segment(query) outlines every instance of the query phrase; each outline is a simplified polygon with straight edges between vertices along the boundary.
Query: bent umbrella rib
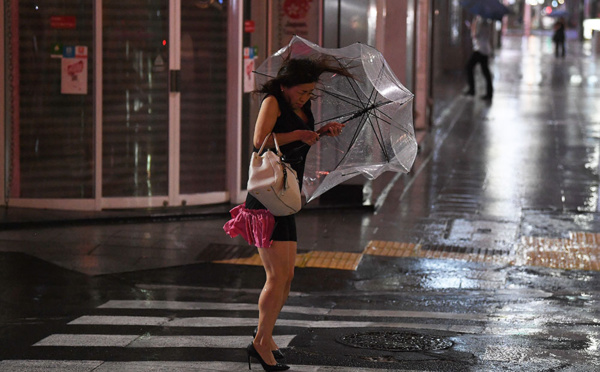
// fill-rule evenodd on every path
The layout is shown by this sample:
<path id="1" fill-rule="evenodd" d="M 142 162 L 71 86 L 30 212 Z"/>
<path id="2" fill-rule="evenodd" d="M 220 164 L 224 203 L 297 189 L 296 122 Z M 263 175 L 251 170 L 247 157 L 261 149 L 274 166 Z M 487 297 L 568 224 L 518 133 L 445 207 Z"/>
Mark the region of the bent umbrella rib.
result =
<path id="1" fill-rule="evenodd" d="M 378 112 L 392 120 L 392 118 L 388 115 L 380 111 L 379 108 L 386 105 L 395 102 L 391 101 L 385 101 L 375 104 L 375 103 L 365 108 L 352 112 L 345 113 L 328 119 L 317 122 L 316 125 L 327 122 L 343 118 L 350 116 L 350 118 L 346 119 L 341 123 L 345 123 L 371 111 L 375 111 Z M 391 121 L 383 120 L 387 123 L 391 125 Z"/>

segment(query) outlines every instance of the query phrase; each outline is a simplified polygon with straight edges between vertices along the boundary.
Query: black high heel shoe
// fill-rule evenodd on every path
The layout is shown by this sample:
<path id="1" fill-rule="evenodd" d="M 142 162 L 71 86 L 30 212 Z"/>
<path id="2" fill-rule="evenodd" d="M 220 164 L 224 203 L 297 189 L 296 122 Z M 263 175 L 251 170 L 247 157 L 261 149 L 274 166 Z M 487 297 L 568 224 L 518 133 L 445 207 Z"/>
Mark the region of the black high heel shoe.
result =
<path id="1" fill-rule="evenodd" d="M 278 349 L 272 351 L 273 355 L 276 360 L 283 360 L 285 357 L 285 355 L 281 352 L 282 351 Z M 257 328 L 255 328 L 253 332 L 253 338 L 256 338 L 257 330 Z"/>
<path id="2" fill-rule="evenodd" d="M 249 370 L 251 370 L 251 357 L 253 357 L 259 361 L 264 370 L 268 372 L 275 371 L 282 371 L 287 370 L 290 368 L 288 365 L 277 363 L 274 365 L 270 365 L 265 362 L 260 355 L 256 350 L 252 342 L 247 347 L 248 362 L 249 366 Z"/>

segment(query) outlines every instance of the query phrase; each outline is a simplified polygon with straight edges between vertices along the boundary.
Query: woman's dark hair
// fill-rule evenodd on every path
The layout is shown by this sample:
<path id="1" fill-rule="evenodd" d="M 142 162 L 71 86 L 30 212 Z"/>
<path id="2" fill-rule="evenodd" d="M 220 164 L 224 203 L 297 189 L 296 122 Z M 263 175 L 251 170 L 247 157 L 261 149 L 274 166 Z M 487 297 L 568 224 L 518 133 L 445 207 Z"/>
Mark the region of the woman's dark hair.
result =
<path id="1" fill-rule="evenodd" d="M 332 58 L 321 58 L 317 59 L 301 58 L 286 58 L 283 62 L 278 72 L 276 77 L 265 83 L 257 92 L 275 95 L 280 94 L 281 86 L 287 87 L 291 87 L 302 84 L 318 82 L 321 75 L 326 72 L 337 74 L 353 78 L 353 75 L 345 68 Z"/>

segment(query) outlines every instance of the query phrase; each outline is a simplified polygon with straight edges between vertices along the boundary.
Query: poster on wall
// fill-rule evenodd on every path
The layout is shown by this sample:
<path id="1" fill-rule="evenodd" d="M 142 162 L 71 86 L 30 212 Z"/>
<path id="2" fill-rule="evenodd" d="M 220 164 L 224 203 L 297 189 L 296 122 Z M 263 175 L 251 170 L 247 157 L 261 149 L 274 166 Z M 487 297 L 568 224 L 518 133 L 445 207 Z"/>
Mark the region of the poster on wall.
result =
<path id="1" fill-rule="evenodd" d="M 248 93 L 254 90 L 255 81 L 253 72 L 256 68 L 255 63 L 257 52 L 257 47 L 244 47 L 244 77 L 243 81 L 244 93 Z"/>
<path id="2" fill-rule="evenodd" d="M 273 48 L 273 52 L 288 44 L 293 35 L 297 35 L 315 43 L 319 44 L 319 21 L 320 17 L 319 0 L 285 0 L 273 2 L 273 38 L 272 42 Z"/>
<path id="3" fill-rule="evenodd" d="M 87 74 L 88 68 L 88 53 L 87 46 L 65 46 L 63 50 L 63 55 L 61 69 L 61 94 L 87 94 L 87 82 L 88 78 Z"/>

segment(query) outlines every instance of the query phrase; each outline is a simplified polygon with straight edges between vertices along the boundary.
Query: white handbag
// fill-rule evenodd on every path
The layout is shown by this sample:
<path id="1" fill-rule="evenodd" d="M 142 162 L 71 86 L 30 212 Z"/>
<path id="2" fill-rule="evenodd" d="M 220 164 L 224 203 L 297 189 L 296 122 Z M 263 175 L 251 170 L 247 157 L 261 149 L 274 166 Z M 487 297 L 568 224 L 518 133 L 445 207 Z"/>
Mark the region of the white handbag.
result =
<path id="1" fill-rule="evenodd" d="M 249 169 L 249 178 L 247 186 L 248 192 L 261 202 L 274 216 L 282 216 L 291 215 L 297 213 L 301 208 L 302 201 L 296 171 L 292 169 L 290 165 L 281 160 L 282 155 L 274 133 L 270 133 L 263 142 L 261 147 L 258 152 L 253 152 Z M 267 140 L 271 134 L 273 135 L 276 151 L 276 153 L 268 150 L 263 153 Z"/>

